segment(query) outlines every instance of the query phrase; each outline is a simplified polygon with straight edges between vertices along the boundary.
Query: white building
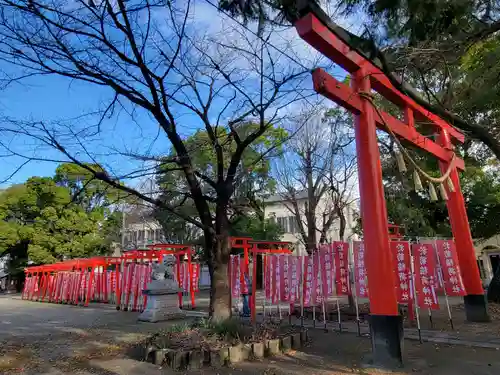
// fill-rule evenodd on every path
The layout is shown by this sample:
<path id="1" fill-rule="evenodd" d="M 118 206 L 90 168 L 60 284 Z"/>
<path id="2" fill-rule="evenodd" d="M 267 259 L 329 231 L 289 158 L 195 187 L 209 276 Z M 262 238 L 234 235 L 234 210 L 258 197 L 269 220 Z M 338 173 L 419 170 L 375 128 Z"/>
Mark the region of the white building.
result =
<path id="1" fill-rule="evenodd" d="M 0 259 L 0 287 L 3 291 L 7 286 L 7 281 L 9 273 L 8 272 L 8 267 L 9 257 L 7 256 L 1 256 Z"/>
<path id="2" fill-rule="evenodd" d="M 299 254 L 306 254 L 304 241 L 300 233 L 299 226 L 295 218 L 290 202 L 285 199 L 283 195 L 277 194 L 265 199 L 265 216 L 268 218 L 275 218 L 277 222 L 284 231 L 282 241 L 291 242 Z M 354 230 L 356 224 L 356 220 L 355 216 L 358 211 L 356 204 L 352 203 L 346 207 L 344 214 L 346 218 L 346 226 L 343 240 L 353 239 L 357 239 Z M 319 201 L 316 211 L 316 227 L 322 229 L 323 214 L 329 210 L 329 201 L 325 198 Z M 304 207 L 307 202 L 307 192 L 303 191 L 296 194 L 296 199 L 306 232 L 307 228 L 305 221 Z M 340 240 L 339 233 L 339 220 L 336 218 L 327 233 L 327 242 Z M 319 242 L 320 234 L 318 231 L 317 239 Z"/>
<path id="3" fill-rule="evenodd" d="M 132 249 L 143 248 L 149 244 L 169 241 L 167 240 L 159 223 L 145 211 L 136 211 L 126 214 L 125 225 L 125 249 Z M 303 240 L 299 232 L 299 227 L 292 212 L 289 210 L 290 204 L 281 195 L 277 194 L 271 196 L 264 200 L 265 206 L 265 217 L 275 219 L 284 232 L 281 240 L 292 243 L 299 254 L 305 254 L 305 248 Z M 353 231 L 356 224 L 355 214 L 358 212 L 356 204 L 352 204 L 345 209 L 346 225 L 344 236 L 344 240 L 351 239 L 356 239 L 355 235 Z M 317 227 L 321 229 L 321 222 L 323 213 L 328 209 L 328 200 L 322 199 L 319 203 L 316 212 Z M 332 241 L 339 240 L 339 221 L 337 218 L 331 226 L 327 234 L 328 241 Z M 307 198 L 305 192 L 297 193 L 297 202 L 300 207 L 304 208 Z M 303 212 L 301 212 L 303 219 L 305 223 L 305 218 Z M 318 233 L 317 239 L 319 240 L 320 234 Z"/>
<path id="4" fill-rule="evenodd" d="M 496 235 L 486 240 L 480 241 L 475 241 L 475 249 L 478 265 L 481 275 L 481 277 L 486 284 L 490 282 L 496 270 L 500 265 L 500 235 Z"/>
<path id="5" fill-rule="evenodd" d="M 149 244 L 165 242 L 165 237 L 162 229 L 160 225 L 151 215 L 148 211 L 140 210 L 136 210 L 125 214 L 125 250 L 132 249 L 144 248 Z"/>

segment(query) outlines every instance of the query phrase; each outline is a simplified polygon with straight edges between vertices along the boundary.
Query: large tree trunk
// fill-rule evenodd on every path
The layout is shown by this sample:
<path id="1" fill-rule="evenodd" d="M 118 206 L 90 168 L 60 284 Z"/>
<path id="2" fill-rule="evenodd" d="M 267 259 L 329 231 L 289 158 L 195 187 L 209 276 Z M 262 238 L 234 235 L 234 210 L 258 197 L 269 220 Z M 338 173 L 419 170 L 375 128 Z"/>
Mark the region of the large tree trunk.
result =
<path id="1" fill-rule="evenodd" d="M 211 282 L 210 293 L 210 305 L 209 309 L 211 318 L 215 320 L 222 320 L 227 319 L 231 316 L 230 295 L 230 288 L 228 274 L 228 269 L 230 249 L 229 242 L 229 234 L 216 236 L 210 235 L 205 235 L 206 240 L 205 245 L 213 255 L 208 258 L 208 264 Z"/>
<path id="2" fill-rule="evenodd" d="M 307 239 L 307 250 L 310 255 L 315 250 L 317 245 L 316 232 L 316 207 L 317 207 L 315 186 L 313 176 L 313 171 L 312 152 L 309 148 L 306 152 L 305 163 L 305 170 L 307 181 L 307 187 L 308 199 L 306 209 L 305 215 L 306 214 L 308 238 Z"/>
<path id="3" fill-rule="evenodd" d="M 337 213 L 339 220 L 339 240 L 343 241 L 345 236 L 345 232 L 347 224 L 347 222 L 344 211 L 343 211 L 342 207 L 338 207 L 337 212 Z"/>
<path id="4" fill-rule="evenodd" d="M 229 221 L 227 215 L 227 202 L 222 199 L 222 203 L 218 203 L 216 207 L 215 230 L 215 235 L 210 231 L 205 231 L 205 243 L 209 269 L 211 279 L 210 308 L 210 314 L 211 318 L 218 321 L 227 319 L 231 317 L 231 311 L 230 296 L 231 292 L 229 282 L 228 267 L 230 255 Z"/>

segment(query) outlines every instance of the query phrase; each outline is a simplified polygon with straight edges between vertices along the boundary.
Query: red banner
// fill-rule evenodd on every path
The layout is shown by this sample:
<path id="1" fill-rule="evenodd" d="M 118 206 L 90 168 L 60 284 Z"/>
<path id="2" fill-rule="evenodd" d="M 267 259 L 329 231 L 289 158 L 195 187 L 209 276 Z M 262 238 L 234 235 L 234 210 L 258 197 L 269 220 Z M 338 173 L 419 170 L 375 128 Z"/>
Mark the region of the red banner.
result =
<path id="1" fill-rule="evenodd" d="M 348 295 L 350 294 L 348 262 L 348 250 L 349 246 L 348 243 L 336 241 L 332 244 L 334 245 L 335 273 L 336 295 Z"/>
<path id="2" fill-rule="evenodd" d="M 263 256 L 264 260 L 264 278 L 265 298 L 268 301 L 272 300 L 271 299 L 271 257 L 269 256 Z"/>
<path id="3" fill-rule="evenodd" d="M 304 268 L 305 266 L 304 275 L 303 292 L 304 306 L 309 306 L 311 303 L 312 292 L 313 282 L 313 256 L 305 256 L 304 259 Z"/>
<path id="4" fill-rule="evenodd" d="M 249 292 L 249 288 L 251 288 L 252 287 L 248 285 L 247 279 L 247 277 L 249 281 L 249 276 L 247 273 L 247 268 L 246 266 L 244 257 L 238 257 L 239 261 L 240 279 L 240 284 L 241 294 L 248 294 Z"/>
<path id="5" fill-rule="evenodd" d="M 290 286 L 289 291 L 289 299 L 290 303 L 294 303 L 298 297 L 299 281 L 299 263 L 302 259 L 301 257 L 289 256 L 288 259 L 288 273 L 289 277 L 288 281 Z"/>
<path id="6" fill-rule="evenodd" d="M 444 285 L 447 295 L 452 296 L 465 296 L 465 291 L 458 261 L 458 256 L 456 250 L 455 244 L 453 240 L 436 240 L 436 246 L 443 277 Z"/>
<path id="7" fill-rule="evenodd" d="M 312 287 L 312 294 L 311 298 L 313 304 L 317 304 L 321 302 L 321 296 L 320 277 L 319 256 L 319 252 L 316 251 L 312 256 L 313 260 Z"/>
<path id="8" fill-rule="evenodd" d="M 200 268 L 200 264 L 196 263 L 192 263 L 191 266 L 191 283 L 193 291 L 194 292 L 200 291 L 199 290 L 199 282 Z"/>
<path id="9" fill-rule="evenodd" d="M 411 282 L 410 243 L 403 241 L 391 241 L 390 245 L 393 258 L 393 264 L 396 269 L 396 286 L 398 302 L 401 303 L 408 303 L 413 295 Z"/>
<path id="10" fill-rule="evenodd" d="M 436 290 L 437 285 L 436 274 L 436 260 L 433 246 L 429 244 L 420 243 L 422 244 L 413 244 L 412 248 L 414 260 L 415 274 L 415 287 L 417 295 L 417 303 L 420 308 L 426 308 L 435 310 L 439 309 L 439 305 Z"/>
<path id="11" fill-rule="evenodd" d="M 279 303 L 281 298 L 282 280 L 282 276 L 281 278 L 282 273 L 281 260 L 281 256 L 274 256 L 274 265 L 275 263 L 274 278 L 275 282 L 274 297 L 273 303 Z"/>
<path id="12" fill-rule="evenodd" d="M 273 303 L 277 303 L 277 293 L 276 293 L 278 285 L 278 281 L 276 277 L 277 273 L 278 262 L 278 258 L 275 256 L 270 256 L 271 268 L 271 302 Z"/>
<path id="13" fill-rule="evenodd" d="M 333 262 L 332 255 L 333 255 L 328 246 L 320 246 L 320 255 L 321 275 L 322 295 L 324 300 L 333 295 Z"/>
<path id="14" fill-rule="evenodd" d="M 231 275 L 232 297 L 234 298 L 240 298 L 241 291 L 240 288 L 240 263 L 239 256 L 232 256 L 230 257 L 231 261 Z"/>
<path id="15" fill-rule="evenodd" d="M 283 301 L 288 301 L 289 299 L 289 276 L 288 268 L 289 266 L 288 261 L 289 263 L 290 256 L 280 255 L 280 273 L 281 277 L 280 284 L 281 284 L 280 289 L 281 293 L 280 300 Z"/>
<path id="16" fill-rule="evenodd" d="M 354 241 L 353 244 L 354 266 L 354 281 L 356 289 L 356 293 L 357 297 L 366 298 L 368 297 L 368 279 L 366 271 L 365 262 L 365 252 L 364 243 L 360 241 Z"/>

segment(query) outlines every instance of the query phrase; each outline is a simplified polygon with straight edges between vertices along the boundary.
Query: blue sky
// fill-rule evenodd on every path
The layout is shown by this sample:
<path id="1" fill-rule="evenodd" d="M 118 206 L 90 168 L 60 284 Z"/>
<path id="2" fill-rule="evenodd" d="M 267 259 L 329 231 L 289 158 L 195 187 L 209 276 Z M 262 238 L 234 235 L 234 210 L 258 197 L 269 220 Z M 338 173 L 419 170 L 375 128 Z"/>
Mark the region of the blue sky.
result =
<path id="1" fill-rule="evenodd" d="M 77 117 L 92 111 L 111 97 L 111 90 L 57 76 L 45 76 L 28 79 L 21 84 L 15 84 L 0 93 L 0 115 L 22 119 L 40 120 L 48 122 Z M 166 154 L 171 146 L 163 134 L 158 134 L 158 128 L 146 113 L 139 111 L 133 118 L 123 113 L 106 122 L 100 138 L 88 145 L 98 161 L 104 163 L 117 173 L 133 169 L 139 164 L 115 155 L 109 155 L 110 147 L 131 152 L 143 152 L 145 148 L 153 154 Z M 203 28 L 209 32 L 217 32 L 230 21 L 226 18 L 224 23 L 212 21 L 217 18 L 225 19 L 202 0 L 197 0 L 194 12 L 194 18 L 197 28 Z M 51 176 L 58 164 L 51 162 L 32 161 L 21 169 L 8 181 L 0 185 L 2 187 L 21 182 L 32 176 Z M 282 33 L 272 39 L 272 43 L 286 49 L 300 59 L 310 57 L 311 51 L 306 44 L 295 35 L 294 29 Z M 0 181 L 11 175 L 24 160 L 18 157 L 0 158 Z M 181 131 L 185 136 L 199 127 L 199 122 L 194 116 L 185 114 L 186 123 L 190 123 Z M 30 153 L 33 146 L 32 139 L 17 139 L 14 146 L 18 151 Z M 54 150 L 36 149 L 37 156 L 50 159 L 60 159 L 61 155 Z M 79 128 L 84 127 L 87 120 L 76 121 L 75 126 Z M 0 64 L 0 69 L 10 69 Z"/>

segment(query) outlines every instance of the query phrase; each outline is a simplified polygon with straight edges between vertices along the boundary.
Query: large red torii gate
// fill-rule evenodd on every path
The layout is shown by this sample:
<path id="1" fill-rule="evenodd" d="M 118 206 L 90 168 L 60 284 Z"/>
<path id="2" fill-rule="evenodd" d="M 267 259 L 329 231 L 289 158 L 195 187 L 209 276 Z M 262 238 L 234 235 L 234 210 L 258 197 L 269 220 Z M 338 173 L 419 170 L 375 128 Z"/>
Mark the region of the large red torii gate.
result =
<path id="1" fill-rule="evenodd" d="M 382 362 L 402 361 L 402 320 L 398 312 L 395 284 L 387 227 L 387 215 L 382 178 L 382 172 L 376 131 L 377 127 L 387 131 L 386 126 L 399 138 L 435 156 L 438 160 L 442 171 L 451 170 L 450 177 L 455 188 L 455 192 L 448 191 L 447 207 L 455 240 L 466 293 L 464 298 L 467 320 L 476 322 L 489 320 L 484 293 L 477 264 L 463 196 L 461 191 L 458 170 L 464 170 L 464 161 L 458 158 L 454 159 L 453 142 L 464 143 L 464 136 L 442 119 L 424 108 L 395 88 L 387 76 L 369 60 L 353 49 L 333 31 L 337 27 L 322 10 L 313 3 L 297 0 L 297 9 L 302 18 L 294 22 L 297 32 L 305 41 L 332 61 L 346 70 L 352 76 L 352 87 L 345 85 L 321 69 L 314 70 L 312 74 L 314 86 L 316 91 L 352 112 L 356 116 L 355 132 L 363 228 L 366 250 L 366 263 L 370 286 L 370 324 L 374 361 Z M 373 89 L 400 108 L 404 114 L 404 122 L 384 112 L 377 113 L 370 102 L 362 93 L 370 93 Z M 422 136 L 415 127 L 415 121 L 424 121 L 432 126 L 438 135 L 437 142 Z"/>

